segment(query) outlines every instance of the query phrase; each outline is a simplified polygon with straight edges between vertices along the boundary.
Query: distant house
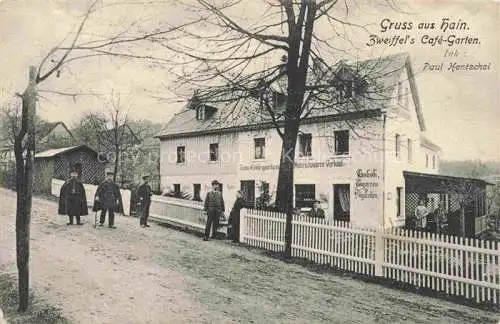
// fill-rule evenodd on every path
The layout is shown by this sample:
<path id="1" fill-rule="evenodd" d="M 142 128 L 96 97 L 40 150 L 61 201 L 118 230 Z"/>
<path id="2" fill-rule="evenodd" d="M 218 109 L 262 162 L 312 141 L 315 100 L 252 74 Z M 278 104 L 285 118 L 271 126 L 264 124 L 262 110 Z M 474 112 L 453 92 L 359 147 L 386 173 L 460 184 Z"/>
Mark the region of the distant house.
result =
<path id="1" fill-rule="evenodd" d="M 49 149 L 71 146 L 74 142 L 74 136 L 63 121 L 59 121 L 57 122 L 41 122 L 37 125 L 36 134 L 37 141 L 36 142 L 36 151 L 41 151 Z"/>
<path id="2" fill-rule="evenodd" d="M 85 183 L 96 184 L 102 182 L 105 177 L 105 162 L 97 152 L 85 145 L 75 146 L 49 150 L 41 152 L 35 154 L 34 169 L 34 190 L 37 192 L 50 193 L 52 178 L 63 180 L 68 179 L 70 167 L 74 166 L 79 172 L 80 179 Z"/>
<path id="3" fill-rule="evenodd" d="M 74 139 L 73 135 L 63 121 L 53 122 L 39 121 L 36 126 L 36 145 L 35 150 L 38 152 L 50 149 L 72 146 L 74 143 Z M 13 138 L 0 139 L 0 165 L 5 168 L 10 163 L 15 163 L 15 158 L 13 146 Z"/>

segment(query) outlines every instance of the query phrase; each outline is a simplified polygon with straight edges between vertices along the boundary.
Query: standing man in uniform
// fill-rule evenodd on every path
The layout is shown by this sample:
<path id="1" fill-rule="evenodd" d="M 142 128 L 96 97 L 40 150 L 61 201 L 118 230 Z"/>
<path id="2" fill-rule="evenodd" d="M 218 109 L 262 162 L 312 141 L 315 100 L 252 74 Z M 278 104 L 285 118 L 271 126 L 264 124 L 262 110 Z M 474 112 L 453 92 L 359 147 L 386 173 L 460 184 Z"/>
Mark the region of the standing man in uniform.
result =
<path id="1" fill-rule="evenodd" d="M 151 186 L 149 184 L 149 176 L 147 175 L 142 176 L 143 182 L 138 188 L 137 191 L 137 198 L 138 200 L 137 205 L 138 213 L 140 217 L 140 227 L 151 227 L 147 223 L 147 219 L 149 215 L 149 211 L 151 202 L 152 190 Z"/>
<path id="2" fill-rule="evenodd" d="M 212 184 L 212 190 L 207 193 L 204 203 L 204 210 L 207 214 L 207 221 L 205 229 L 204 237 L 204 241 L 208 241 L 210 233 L 210 229 L 212 228 L 212 233 L 211 238 L 215 238 L 217 230 L 220 215 L 224 212 L 225 208 L 223 198 L 221 192 L 218 191 L 219 185 L 218 181 L 214 180 L 211 184 Z"/>
<path id="3" fill-rule="evenodd" d="M 88 211 L 86 195 L 84 187 L 82 183 L 78 179 L 78 171 L 74 169 L 70 171 L 70 179 L 65 182 L 61 188 L 59 198 L 58 214 L 62 215 L 66 215 L 69 217 L 69 221 L 66 225 L 74 225 L 74 218 L 76 218 L 76 225 L 83 225 L 80 217 L 88 215 Z"/>
<path id="4" fill-rule="evenodd" d="M 106 180 L 98 186 L 95 196 L 94 202 L 94 206 L 93 211 L 101 210 L 99 226 L 103 226 L 105 221 L 106 211 L 109 215 L 108 227 L 113 229 L 117 227 L 114 226 L 114 212 L 123 212 L 122 197 L 119 188 L 117 184 L 113 182 L 113 172 L 106 172 Z"/>

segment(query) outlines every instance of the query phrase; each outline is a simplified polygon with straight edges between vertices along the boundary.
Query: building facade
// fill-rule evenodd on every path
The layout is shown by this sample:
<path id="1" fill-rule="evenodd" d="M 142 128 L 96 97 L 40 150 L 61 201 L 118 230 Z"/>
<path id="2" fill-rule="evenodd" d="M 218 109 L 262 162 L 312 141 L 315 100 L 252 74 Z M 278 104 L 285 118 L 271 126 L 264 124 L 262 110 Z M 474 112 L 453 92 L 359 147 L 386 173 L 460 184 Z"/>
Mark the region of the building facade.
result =
<path id="1" fill-rule="evenodd" d="M 317 114 L 305 119 L 300 126 L 295 155 L 294 186 L 294 204 L 296 208 L 309 208 L 314 200 L 319 200 L 328 218 L 350 222 L 354 225 L 367 228 L 403 226 L 409 212 L 406 207 L 404 171 L 437 175 L 441 149 L 425 137 L 425 125 L 409 57 L 405 54 L 386 58 L 392 68 L 397 67 L 391 77 L 390 99 L 385 102 L 384 107 L 368 108 L 340 114 Z M 228 122 L 223 116 L 224 107 L 217 107 L 214 112 L 202 107 L 194 109 L 187 108 L 174 116 L 160 136 L 160 167 L 161 187 L 188 194 L 191 199 L 202 201 L 213 179 L 222 183 L 222 191 L 226 204 L 226 213 L 230 211 L 237 190 L 243 190 L 249 207 L 254 208 L 272 203 L 275 199 L 282 141 L 272 124 L 251 122 L 242 120 Z"/>

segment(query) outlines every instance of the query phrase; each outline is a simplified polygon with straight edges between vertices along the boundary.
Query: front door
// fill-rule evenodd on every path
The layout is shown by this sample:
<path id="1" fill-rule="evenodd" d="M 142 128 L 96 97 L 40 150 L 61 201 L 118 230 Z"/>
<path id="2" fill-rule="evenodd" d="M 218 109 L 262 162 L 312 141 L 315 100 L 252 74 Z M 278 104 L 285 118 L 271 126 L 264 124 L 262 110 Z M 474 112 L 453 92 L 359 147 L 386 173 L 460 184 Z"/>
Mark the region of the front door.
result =
<path id="1" fill-rule="evenodd" d="M 244 180 L 240 181 L 240 189 L 246 202 L 245 208 L 255 208 L 255 181 L 253 180 Z"/>

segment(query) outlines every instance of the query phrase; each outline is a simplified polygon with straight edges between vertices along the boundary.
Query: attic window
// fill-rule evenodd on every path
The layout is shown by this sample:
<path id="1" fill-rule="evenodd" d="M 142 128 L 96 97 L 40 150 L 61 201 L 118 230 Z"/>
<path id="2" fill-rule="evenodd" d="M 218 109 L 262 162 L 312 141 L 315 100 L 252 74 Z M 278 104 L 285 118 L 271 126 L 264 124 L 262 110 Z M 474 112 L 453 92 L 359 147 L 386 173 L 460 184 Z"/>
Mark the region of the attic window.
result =
<path id="1" fill-rule="evenodd" d="M 403 96 L 404 94 L 403 103 L 403 107 L 406 109 L 408 109 L 409 97 L 409 91 L 408 87 L 404 87 L 404 91 Z"/>
<path id="2" fill-rule="evenodd" d="M 400 81 L 397 86 L 397 94 L 398 104 L 401 105 L 402 105 L 404 93 L 403 95 L 403 83 Z"/>
<path id="3" fill-rule="evenodd" d="M 338 101 L 348 98 L 353 98 L 363 93 L 366 87 L 365 83 L 361 81 L 357 81 L 352 79 L 348 79 L 346 80 L 342 80 L 338 82 L 334 89 L 335 93 L 335 97 Z"/>
<path id="4" fill-rule="evenodd" d="M 278 107 L 282 105 L 286 102 L 286 97 L 284 94 L 275 91 L 272 95 L 272 104 L 274 108 Z"/>
<path id="5" fill-rule="evenodd" d="M 204 120 L 205 118 L 205 106 L 201 105 L 196 108 L 196 119 L 199 120 Z"/>

